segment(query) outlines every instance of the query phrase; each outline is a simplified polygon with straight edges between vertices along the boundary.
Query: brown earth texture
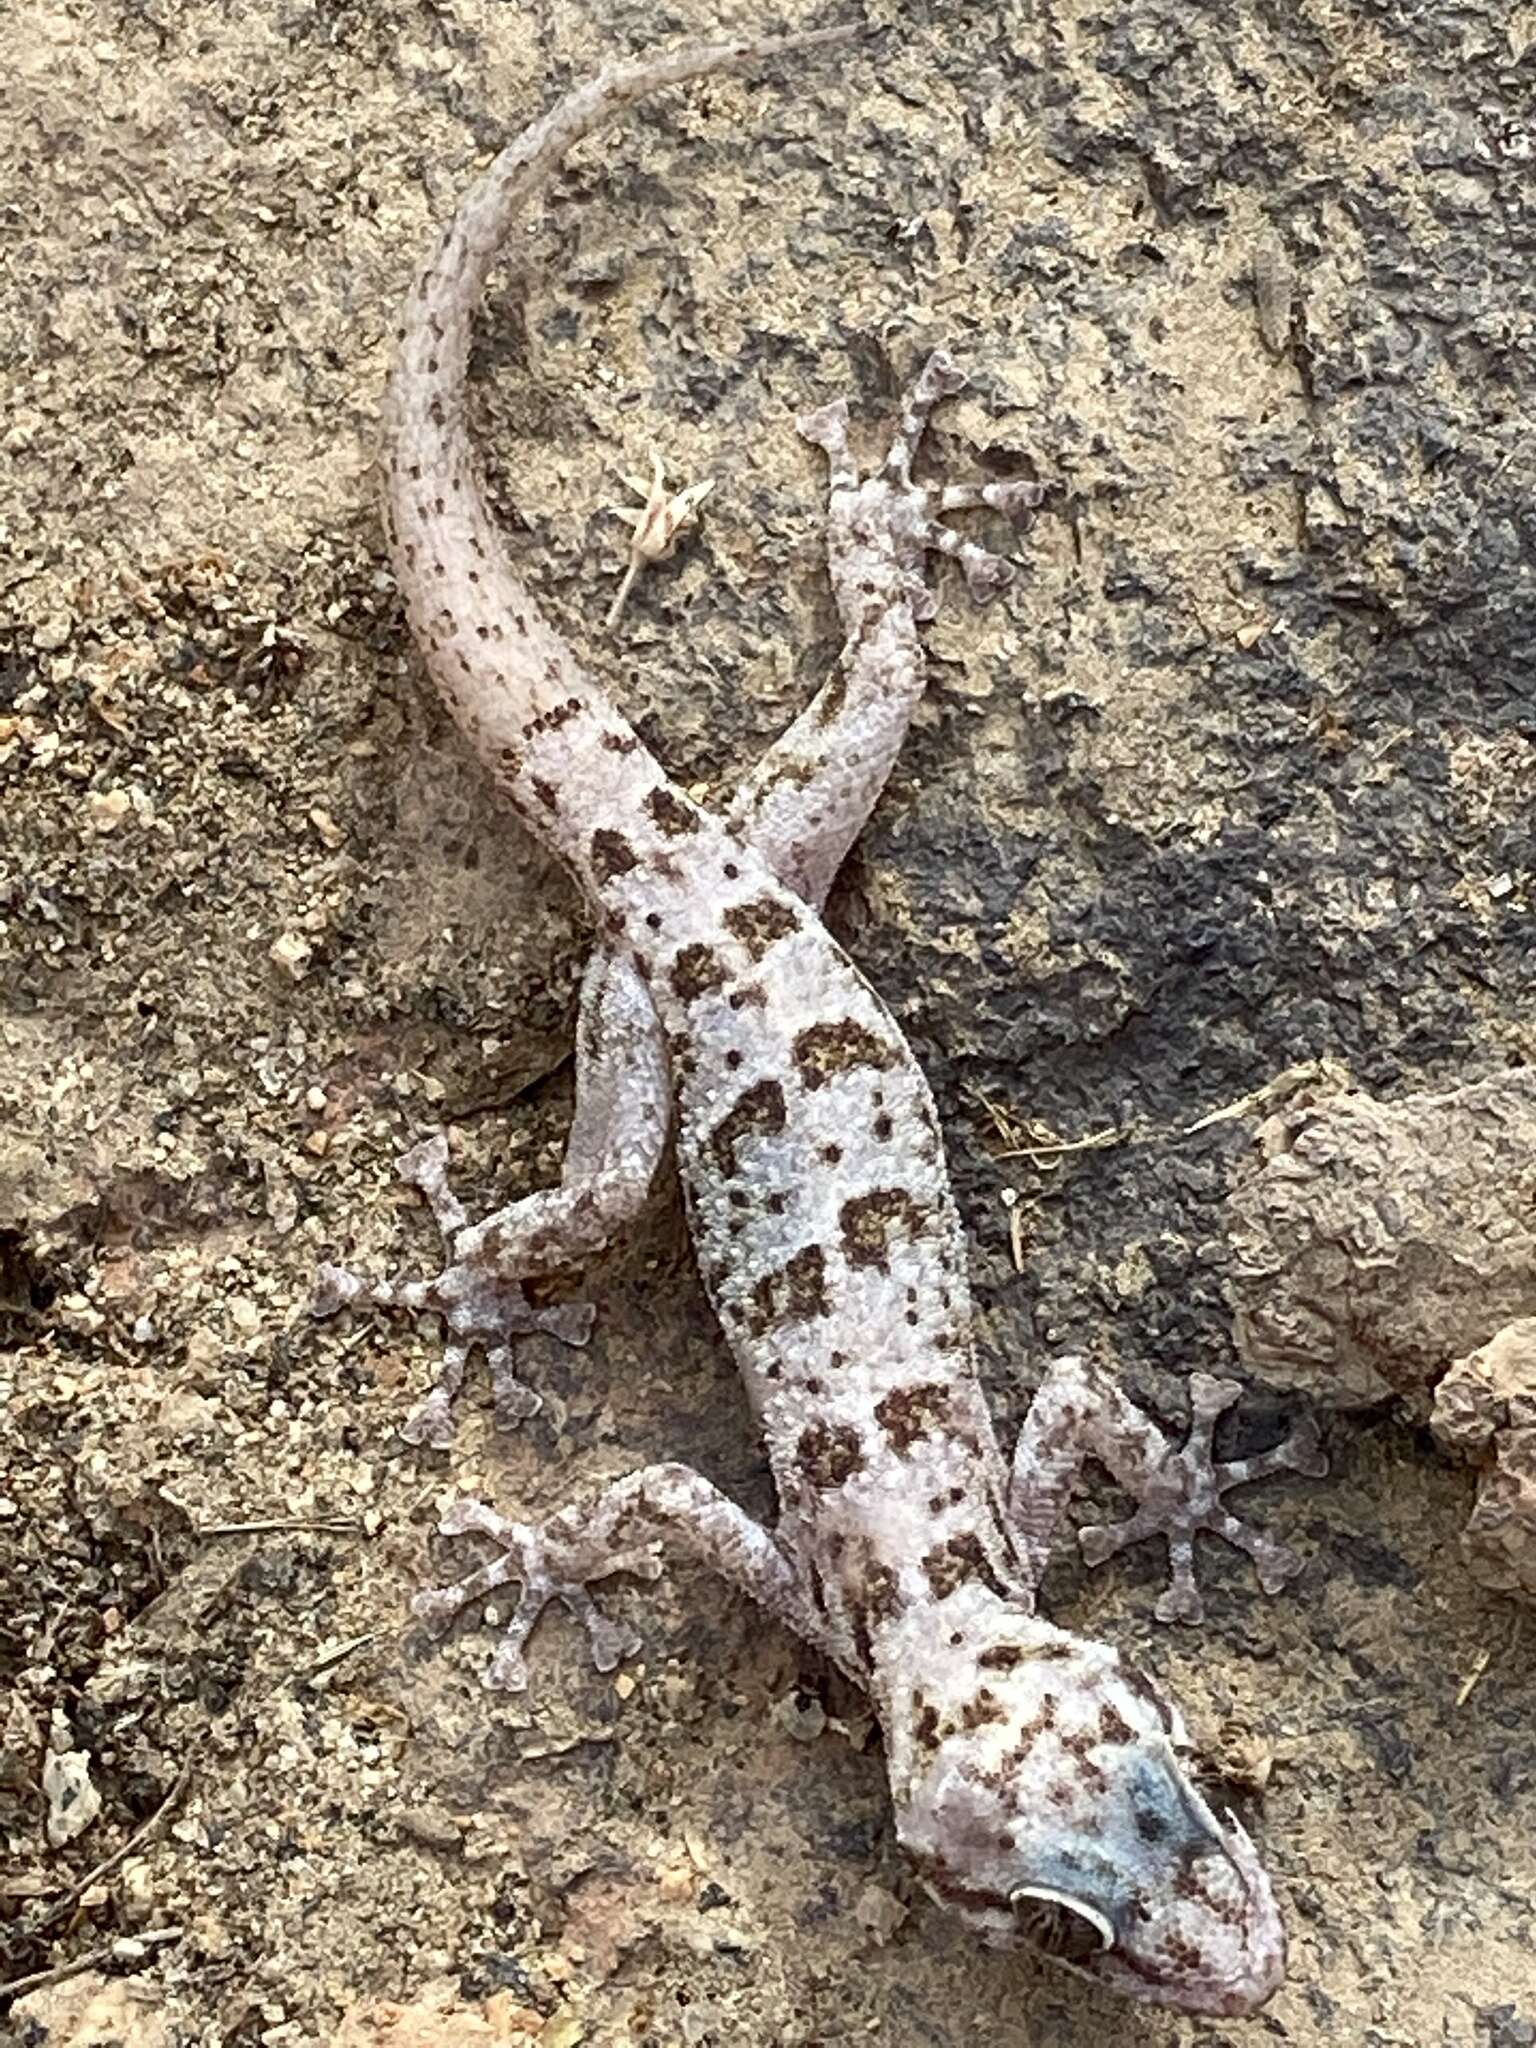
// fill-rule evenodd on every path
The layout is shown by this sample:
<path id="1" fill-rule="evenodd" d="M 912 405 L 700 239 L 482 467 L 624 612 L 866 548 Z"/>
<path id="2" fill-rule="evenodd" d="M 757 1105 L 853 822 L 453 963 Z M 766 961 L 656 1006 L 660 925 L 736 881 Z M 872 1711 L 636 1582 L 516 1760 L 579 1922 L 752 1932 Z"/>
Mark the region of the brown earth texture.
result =
<path id="1" fill-rule="evenodd" d="M 734 0 L 13 0 L 3 22 L 0 663 L 0 1943 L 16 2043 L 724 2045 L 1527 2048 L 1536 2040 L 1536 1622 L 1468 1577 L 1456 1547 L 1474 1483 L 1391 1401 L 1325 1417 L 1332 1475 L 1264 1489 L 1253 1508 L 1306 1562 L 1272 1601 L 1235 1553 L 1206 1555 L 1204 1630 L 1159 1628 L 1153 1549 L 1087 1574 L 1065 1550 L 1047 1585 L 1052 1615 L 1134 1652 L 1179 1696 L 1262 1840 L 1291 1929 L 1289 1981 L 1257 2020 L 1215 2023 L 1128 2009 L 1029 1957 L 983 1954 L 911 1885 L 892 1841 L 877 1740 L 858 1694 L 698 1571 L 614 1594 L 644 1653 L 602 1678 L 564 1618 L 541 1629 L 528 1696 L 487 1696 L 482 1617 L 428 1642 L 406 1601 L 465 1562 L 432 1525 L 460 1489 L 531 1517 L 638 1463 L 684 1457 L 765 1517 L 773 1503 L 754 1429 L 691 1266 L 675 1194 L 585 1281 L 600 1309 L 587 1349 L 527 1348 L 540 1414 L 501 1436 L 475 1374 L 452 1452 L 411 1451 L 396 1430 L 440 1355 L 433 1329 L 380 1315 L 310 1318 L 317 1264 L 427 1272 L 438 1247 L 393 1158 L 445 1124 L 472 1214 L 552 1179 L 570 1106 L 569 1012 L 587 938 L 574 890 L 493 798 L 421 682 L 383 553 L 371 466 L 395 309 L 430 232 L 499 143 L 605 58 L 761 20 Z M 1487 1078 L 1534 1055 L 1536 5 L 1477 0 L 847 0 L 876 33 L 814 60 L 666 94 L 571 158 L 490 291 L 473 368 L 475 429 L 510 543 L 553 619 L 685 784 L 722 791 L 823 680 L 839 644 L 821 553 L 821 470 L 793 418 L 841 393 L 872 448 L 915 364 L 942 341 L 973 378 L 935 422 L 928 474 L 1040 478 L 1049 498 L 1026 534 L 969 518 L 1019 564 L 1010 593 L 979 614 L 946 570 L 926 704 L 827 914 L 903 1022 L 936 1088 L 971 1241 L 988 1390 L 1007 1432 L 1052 1349 L 1087 1346 L 1175 1427 L 1188 1372 L 1234 1367 L 1226 1195 L 1285 1076 L 1324 1061 L 1381 1100 Z M 626 537 L 612 510 L 656 445 L 675 479 L 715 478 L 700 530 L 604 625 Z M 1230 1443 L 1272 1442 L 1299 1398 L 1251 1380 Z M 785 0 L 784 27 L 832 18 Z"/>

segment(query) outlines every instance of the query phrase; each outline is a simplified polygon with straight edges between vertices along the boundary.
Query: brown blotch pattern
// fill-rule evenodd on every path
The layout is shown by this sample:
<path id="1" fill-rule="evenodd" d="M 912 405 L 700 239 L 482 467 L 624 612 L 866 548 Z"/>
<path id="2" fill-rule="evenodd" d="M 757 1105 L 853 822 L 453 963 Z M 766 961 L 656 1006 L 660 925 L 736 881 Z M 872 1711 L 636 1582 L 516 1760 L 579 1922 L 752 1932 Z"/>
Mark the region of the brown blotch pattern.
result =
<path id="1" fill-rule="evenodd" d="M 824 727 L 831 724 L 840 713 L 846 700 L 847 688 L 846 672 L 839 669 L 824 687 L 816 704 L 817 722 Z"/>
<path id="2" fill-rule="evenodd" d="M 602 829 L 593 834 L 590 853 L 591 864 L 599 882 L 611 880 L 632 870 L 638 865 L 639 857 L 622 835 L 609 829 Z"/>
<path id="3" fill-rule="evenodd" d="M 524 727 L 526 737 L 557 731 L 580 713 L 582 709 L 581 701 L 575 697 L 570 697 L 552 706 L 537 716 Z M 552 659 L 545 667 L 546 680 L 559 680 L 559 663 Z"/>
<path id="4" fill-rule="evenodd" d="M 661 785 L 651 791 L 644 800 L 647 811 L 662 832 L 670 837 L 678 837 L 698 832 L 702 822 L 696 809 L 665 786 Z"/>
<path id="5" fill-rule="evenodd" d="M 972 1578 L 978 1578 L 1000 1597 L 1008 1598 L 1008 1591 L 988 1557 L 979 1537 L 974 1532 L 966 1531 L 951 1537 L 948 1541 L 925 1554 L 922 1564 L 935 1598 L 945 1598 Z"/>
<path id="6" fill-rule="evenodd" d="M 938 1382 L 925 1382 L 893 1390 L 877 1403 L 875 1413 L 892 1447 L 898 1451 L 905 1451 L 921 1436 L 946 1426 L 951 1413 L 951 1393 L 948 1385 Z"/>
<path id="7" fill-rule="evenodd" d="M 840 1486 L 862 1469 L 865 1461 L 857 1429 L 849 1424 L 829 1424 L 817 1421 L 804 1428 L 797 1446 L 797 1458 L 800 1474 L 809 1486 L 818 1491 L 825 1491 Z"/>
<path id="8" fill-rule="evenodd" d="M 979 1654 L 977 1661 L 980 1668 L 1003 1671 L 1015 1668 L 1024 1658 L 1025 1652 L 1017 1645 L 999 1644 L 991 1646 Z"/>
<path id="9" fill-rule="evenodd" d="M 1196 1901 L 1215 1917 L 1230 1925 L 1241 1926 L 1244 1919 L 1243 1909 L 1235 1902 L 1215 1895 L 1204 1886 L 1192 1870 L 1184 1866 L 1176 1872 L 1171 1882 L 1171 1889 L 1177 1898 Z M 1142 1817 L 1138 1812 L 1138 1832 L 1142 1831 L 1139 1824 Z"/>
<path id="10" fill-rule="evenodd" d="M 773 944 L 799 928 L 799 918 L 791 905 L 766 896 L 744 904 L 731 906 L 723 914 L 723 925 L 745 946 L 752 960 L 760 960 Z"/>
<path id="11" fill-rule="evenodd" d="M 1101 1707 L 1099 1717 L 1099 1740 L 1107 1744 L 1122 1745 L 1134 1742 L 1135 1736 L 1132 1727 L 1112 1703 L 1106 1702 Z"/>
<path id="12" fill-rule="evenodd" d="M 673 960 L 670 977 L 672 988 L 682 1001 L 691 1002 L 723 988 L 727 978 L 724 966 L 715 950 L 701 941 L 683 946 Z"/>
<path id="13" fill-rule="evenodd" d="M 924 1220 L 924 1210 L 905 1189 L 880 1189 L 845 1202 L 838 1213 L 844 1254 L 851 1268 L 886 1268 L 891 1241 L 899 1234 L 915 1235 Z"/>
<path id="14" fill-rule="evenodd" d="M 966 1703 L 959 1714 L 959 1726 L 969 1732 L 980 1726 L 1001 1721 L 1006 1718 L 1005 1711 L 991 1691 L 982 1686 L 974 1698 Z"/>
<path id="15" fill-rule="evenodd" d="M 829 1313 L 826 1285 L 825 1256 L 819 1246 L 810 1245 L 795 1253 L 783 1266 L 759 1279 L 753 1291 L 754 1316 L 753 1328 L 760 1335 L 784 1322 L 801 1321 Z"/>
<path id="16" fill-rule="evenodd" d="M 741 1141 L 754 1133 L 775 1134 L 783 1131 L 787 1119 L 783 1086 L 771 1079 L 765 1079 L 750 1086 L 714 1128 L 708 1143 L 723 1177 L 733 1177 L 737 1169 L 737 1148 Z"/>
<path id="17" fill-rule="evenodd" d="M 793 1058 L 806 1088 L 812 1091 L 823 1086 L 833 1075 L 858 1068 L 889 1069 L 898 1063 L 899 1053 L 886 1040 L 851 1018 L 816 1024 L 798 1033 L 793 1044 Z"/>

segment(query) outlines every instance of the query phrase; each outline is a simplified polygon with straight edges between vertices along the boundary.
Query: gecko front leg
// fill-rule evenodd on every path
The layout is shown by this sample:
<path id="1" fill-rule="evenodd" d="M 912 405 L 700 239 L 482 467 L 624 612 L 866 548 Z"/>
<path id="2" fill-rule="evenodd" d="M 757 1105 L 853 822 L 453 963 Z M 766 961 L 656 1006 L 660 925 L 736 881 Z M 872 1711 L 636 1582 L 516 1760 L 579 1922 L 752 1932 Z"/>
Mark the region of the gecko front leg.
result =
<path id="1" fill-rule="evenodd" d="M 451 1252 L 450 1264 L 432 1280 L 370 1283 L 336 1266 L 322 1266 L 312 1308 L 319 1316 L 356 1303 L 440 1313 L 447 1329 L 442 1364 L 430 1390 L 400 1429 L 405 1441 L 441 1449 L 453 1441 L 452 1409 L 473 1345 L 484 1347 L 492 1380 L 496 1426 L 507 1431 L 538 1411 L 540 1400 L 515 1374 L 515 1339 L 539 1331 L 576 1347 L 588 1342 L 595 1312 L 590 1303 L 566 1302 L 540 1308 L 529 1301 L 524 1282 L 577 1264 L 604 1248 L 616 1231 L 643 1206 L 665 1146 L 670 1117 L 670 1089 L 666 1053 L 649 996 L 629 957 L 604 953 L 595 957 L 584 978 L 576 1036 L 576 1102 L 559 1187 L 538 1192 L 473 1225 L 447 1183 L 447 1141 L 440 1132 L 397 1161 L 402 1176 L 424 1194 Z"/>
<path id="2" fill-rule="evenodd" d="M 1328 1468 L 1314 1422 L 1305 1418 L 1279 1446 L 1252 1459 L 1218 1463 L 1211 1448 L 1215 1422 L 1241 1395 L 1238 1384 L 1197 1372 L 1190 1377 L 1191 1426 L 1183 1448 L 1176 1449 L 1156 1424 L 1107 1377 L 1075 1355 L 1053 1360 L 1022 1425 L 1014 1454 L 1007 1513 L 1033 1583 L 1044 1570 L 1060 1515 L 1087 1458 L 1102 1463 L 1138 1504 L 1132 1516 L 1117 1525 L 1086 1525 L 1078 1532 L 1082 1554 L 1090 1566 L 1100 1564 L 1126 1546 L 1154 1534 L 1167 1537 L 1171 1580 L 1154 1609 L 1159 1620 L 1197 1622 L 1204 1614 L 1194 1572 L 1194 1538 L 1202 1530 L 1225 1539 L 1253 1559 L 1262 1589 L 1272 1594 L 1301 1567 L 1296 1554 L 1225 1509 L 1221 1497 L 1230 1489 L 1286 1470 L 1320 1478 Z"/>
<path id="3" fill-rule="evenodd" d="M 640 1647 L 635 1632 L 603 1615 L 588 1589 L 592 1583 L 622 1572 L 654 1580 L 662 1569 L 657 1552 L 662 1546 L 703 1563 L 801 1637 L 827 1647 L 791 1562 L 772 1534 L 695 1471 L 671 1462 L 646 1468 L 611 1484 L 594 1502 L 566 1508 L 539 1527 L 506 1519 L 478 1499 L 456 1501 L 439 1522 L 440 1534 L 482 1534 L 498 1544 L 504 1554 L 459 1583 L 422 1592 L 412 1600 L 412 1611 L 436 1634 L 445 1629 L 462 1607 L 513 1581 L 522 1587 L 518 1604 L 483 1682 L 490 1689 L 521 1691 L 528 1685 L 525 1648 L 544 1607 L 557 1600 L 583 1622 L 596 1669 L 609 1671 Z"/>

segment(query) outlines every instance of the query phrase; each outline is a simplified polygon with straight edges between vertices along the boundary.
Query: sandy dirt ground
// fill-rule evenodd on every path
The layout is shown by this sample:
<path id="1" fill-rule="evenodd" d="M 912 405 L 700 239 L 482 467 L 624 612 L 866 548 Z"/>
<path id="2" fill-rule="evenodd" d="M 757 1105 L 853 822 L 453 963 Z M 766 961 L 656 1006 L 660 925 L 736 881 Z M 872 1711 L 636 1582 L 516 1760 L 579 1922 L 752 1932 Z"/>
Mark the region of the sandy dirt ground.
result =
<path id="1" fill-rule="evenodd" d="M 476 1379 L 453 1452 L 412 1452 L 395 1431 L 438 1355 L 430 1328 L 307 1313 L 318 1262 L 427 1271 L 437 1247 L 394 1155 L 446 1123 L 474 1213 L 554 1177 L 570 1101 L 569 1010 L 587 939 L 573 889 L 497 806 L 421 685 L 383 558 L 370 465 L 394 308 L 430 229 L 497 145 L 605 56 L 760 18 L 731 0 L 14 0 L 4 26 L 0 466 L 0 1927 L 6 1983 L 96 1960 L 12 2007 L 9 2038 L 30 2044 L 611 2043 L 790 2048 L 837 2043 L 1529 2048 L 1536 2039 L 1536 1623 L 1468 1580 L 1455 1548 L 1472 1482 L 1390 1405 L 1330 1420 L 1331 1477 L 1267 1490 L 1255 1506 L 1307 1563 L 1273 1602 L 1235 1555 L 1210 1556 L 1203 1632 L 1155 1625 L 1156 1555 L 1052 1572 L 1052 1613 L 1148 1660 L 1239 1783 L 1287 1905 L 1290 1981 L 1249 2024 L 1136 2014 L 1029 1960 L 976 1953 L 902 1872 L 864 1703 L 810 1654 L 692 1571 L 615 1597 L 646 1649 L 617 1679 L 589 1672 L 567 1623 L 546 1626 L 525 1700 L 484 1695 L 485 1625 L 428 1643 L 405 1602 L 461 1561 L 431 1532 L 438 1502 L 467 1487 L 530 1515 L 648 1459 L 686 1456 L 760 1514 L 773 1507 L 749 1417 L 691 1268 L 675 1194 L 588 1282 L 601 1312 L 588 1350 L 528 1349 L 540 1415 L 501 1437 Z M 927 704 L 828 915 L 907 1027 L 937 1091 L 971 1240 L 989 1391 L 1010 1429 L 1050 1349 L 1086 1343 L 1173 1424 L 1189 1370 L 1233 1365 L 1225 1200 L 1262 1110 L 1187 1128 L 1322 1058 L 1386 1099 L 1532 1059 L 1536 294 L 1536 7 L 1449 0 L 867 0 L 879 37 L 785 76 L 673 92 L 568 165 L 492 288 L 474 365 L 477 432 L 512 543 L 549 612 L 686 784 L 723 790 L 824 677 L 838 641 L 820 555 L 820 473 L 793 416 L 842 392 L 870 446 L 926 348 L 943 341 L 975 380 L 939 421 L 932 474 L 1039 477 L 1052 487 L 1005 601 L 981 615 L 946 581 Z M 677 478 L 715 477 L 702 531 L 603 629 L 625 535 L 610 509 L 654 442 Z M 1272 1442 L 1294 1398 L 1253 1386 L 1231 1442 Z M 1133 1141 L 1039 1157 L 1039 1145 L 1130 1126 Z"/>

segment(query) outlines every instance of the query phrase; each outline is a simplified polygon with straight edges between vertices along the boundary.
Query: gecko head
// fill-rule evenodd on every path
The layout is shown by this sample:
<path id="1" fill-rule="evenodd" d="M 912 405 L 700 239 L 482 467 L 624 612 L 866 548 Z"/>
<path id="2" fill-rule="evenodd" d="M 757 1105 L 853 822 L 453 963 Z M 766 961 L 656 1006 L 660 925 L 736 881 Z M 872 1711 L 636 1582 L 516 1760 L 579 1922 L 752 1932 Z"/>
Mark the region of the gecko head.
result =
<path id="1" fill-rule="evenodd" d="M 1180 1761 L 1189 1744 L 1179 1715 L 1148 1680 L 1109 1647 L 1075 1638 L 1015 1615 L 990 1628 L 964 1630 L 944 1695 L 915 1693 L 909 1725 L 887 1727 L 899 1835 L 928 1891 L 993 1945 L 1024 1945 L 1124 1996 L 1193 2013 L 1241 2017 L 1259 2009 L 1285 1973 L 1285 1937 L 1273 1891 L 1250 1839 L 1232 1815 L 1218 1819 Z"/>

